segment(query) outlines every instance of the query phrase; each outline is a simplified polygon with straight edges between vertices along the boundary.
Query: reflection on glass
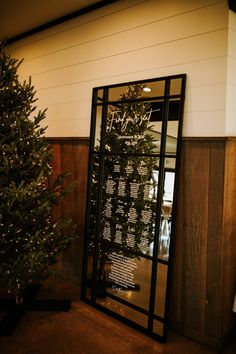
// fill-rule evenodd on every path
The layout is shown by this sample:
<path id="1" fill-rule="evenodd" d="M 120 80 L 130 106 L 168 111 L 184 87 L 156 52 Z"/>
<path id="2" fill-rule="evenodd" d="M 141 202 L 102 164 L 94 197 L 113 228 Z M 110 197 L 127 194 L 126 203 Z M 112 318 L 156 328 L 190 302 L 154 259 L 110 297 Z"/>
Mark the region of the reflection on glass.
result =
<path id="1" fill-rule="evenodd" d="M 179 120 L 180 106 L 181 101 L 180 100 L 175 98 L 176 99 L 170 99 L 169 104 L 169 111 L 168 120 L 171 121 L 177 121 Z"/>
<path id="2" fill-rule="evenodd" d="M 91 300 L 91 287 L 87 287 L 86 289 L 85 296 L 87 299 Z"/>
<path id="3" fill-rule="evenodd" d="M 141 257 L 139 258 L 132 258 L 131 255 L 114 252 L 108 256 L 110 260 L 110 266 L 109 270 L 106 274 L 107 284 L 107 292 L 112 294 L 120 298 L 138 306 L 144 309 L 148 310 L 150 293 L 151 269 L 152 265 L 150 260 Z"/>
<path id="4" fill-rule="evenodd" d="M 145 86 L 149 87 L 151 88 L 150 95 L 152 97 L 164 96 L 165 85 L 165 81 L 155 81 L 150 83 L 150 82 L 145 84 Z"/>
<path id="5" fill-rule="evenodd" d="M 178 121 L 168 121 L 167 129 L 166 144 L 166 154 L 171 154 L 175 155 L 176 154 L 177 146 L 178 126 L 179 125 Z"/>
<path id="6" fill-rule="evenodd" d="M 100 146 L 101 140 L 101 129 L 102 113 L 102 106 L 97 106 L 96 109 L 96 119 L 95 132 L 94 147 L 95 149 Z"/>
<path id="7" fill-rule="evenodd" d="M 120 100 L 123 94 L 128 91 L 128 86 L 124 85 L 120 86 L 114 87 L 111 87 L 109 90 L 108 101 L 116 101 Z"/>
<path id="8" fill-rule="evenodd" d="M 154 314 L 164 318 L 165 306 L 166 293 L 167 281 L 167 274 L 168 266 L 164 264 L 158 263 L 157 269 L 156 288 L 155 303 L 155 307 Z"/>
<path id="9" fill-rule="evenodd" d="M 166 170 L 165 173 L 164 188 L 163 199 L 161 209 L 161 223 L 159 239 L 158 250 L 158 257 L 164 260 L 168 260 L 169 256 L 170 238 L 171 232 L 172 214 L 173 200 L 174 194 L 175 172 L 174 170 Z M 175 163 L 175 159 L 169 159 L 174 161 L 168 161 L 168 165 L 171 163 L 173 166 Z M 164 163 L 167 164 L 167 158 Z"/>
<path id="10" fill-rule="evenodd" d="M 86 285 L 85 283 L 86 288 L 85 290 L 86 298 L 91 298 L 92 288 L 93 279 L 92 281 L 93 275 L 93 260 L 94 258 L 93 251 L 91 251 L 88 256 L 87 261 L 86 279 Z"/>
<path id="11" fill-rule="evenodd" d="M 119 315 L 132 321 L 145 328 L 147 328 L 148 323 L 148 319 L 146 315 L 135 310 L 108 297 L 104 298 L 99 298 L 97 299 L 97 303 L 107 308 L 108 309 L 113 311 Z"/>
<path id="12" fill-rule="evenodd" d="M 103 89 L 99 89 L 97 92 L 97 103 L 101 103 L 103 100 L 103 94 L 104 90 Z"/>
<path id="13" fill-rule="evenodd" d="M 175 181 L 175 171 L 174 171 L 169 170 L 165 171 L 165 179 L 164 190 L 163 201 L 169 201 L 173 202 L 174 185 Z"/>
<path id="14" fill-rule="evenodd" d="M 150 121 L 151 113 L 151 106 L 148 101 L 142 102 L 133 101 L 127 102 L 120 101 L 115 104 L 108 106 L 108 110 L 106 126 L 105 143 L 105 148 L 107 152 L 138 153 L 153 153 L 157 145 L 150 135 L 149 130 L 151 125 Z M 133 97 L 140 97 L 141 88 L 136 86 L 133 92 L 133 88 L 131 88 L 127 95 Z"/>
<path id="15" fill-rule="evenodd" d="M 153 123 L 155 127 L 155 122 L 160 122 L 161 124 L 163 117 L 164 103 L 163 99 L 159 100 L 150 101 L 151 110 L 150 121 L 152 124 L 153 126 Z"/>
<path id="16" fill-rule="evenodd" d="M 92 279 L 92 275 L 93 259 L 93 252 L 92 252 L 88 255 L 87 270 L 87 275 L 88 279 Z"/>
<path id="17" fill-rule="evenodd" d="M 170 236 L 170 229 L 171 225 L 170 222 L 169 222 L 172 210 L 172 202 L 164 201 L 163 200 L 162 209 L 161 207 L 162 212 L 162 216 L 161 229 L 159 239 L 159 256 L 164 259 L 168 259 L 169 257 Z"/>
<path id="18" fill-rule="evenodd" d="M 153 122 L 151 126 L 146 129 L 144 133 L 150 140 L 151 137 L 152 141 L 152 152 L 155 153 L 160 153 L 161 141 L 162 122 Z"/>
<path id="19" fill-rule="evenodd" d="M 162 81 L 151 81 L 140 83 L 139 85 L 141 88 L 140 93 L 138 98 L 164 97 L 165 84 L 165 80 L 160 80 Z M 123 86 L 118 86 L 110 88 L 109 91 L 109 95 L 108 100 L 114 102 L 112 101 L 117 101 L 121 99 L 124 95 L 126 96 L 130 89 L 130 87 L 134 86 L 136 85 L 121 85 Z"/>
<path id="20" fill-rule="evenodd" d="M 171 80 L 170 89 L 170 95 L 179 95 L 181 94 L 182 80 L 181 78 L 176 78 L 178 79 L 173 79 Z"/>
<path id="21" fill-rule="evenodd" d="M 176 159 L 171 157 L 169 157 L 165 159 L 165 170 L 170 170 L 174 171 L 176 166 Z"/>
<path id="22" fill-rule="evenodd" d="M 153 323 L 153 332 L 161 336 L 163 336 L 163 323 L 159 322 L 161 321 L 154 320 Z"/>

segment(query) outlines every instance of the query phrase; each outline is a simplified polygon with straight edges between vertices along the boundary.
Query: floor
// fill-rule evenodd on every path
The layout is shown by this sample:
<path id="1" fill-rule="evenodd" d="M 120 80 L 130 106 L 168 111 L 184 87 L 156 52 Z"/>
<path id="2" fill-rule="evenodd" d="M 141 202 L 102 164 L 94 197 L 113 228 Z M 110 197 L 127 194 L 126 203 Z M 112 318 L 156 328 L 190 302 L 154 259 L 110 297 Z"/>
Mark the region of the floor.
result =
<path id="1" fill-rule="evenodd" d="M 79 300 L 79 290 L 66 282 L 60 281 L 60 286 L 54 281 L 49 280 L 45 282 L 40 293 L 40 298 L 47 298 L 49 294 L 55 298 L 70 298 L 73 300 L 71 308 L 69 312 L 29 312 L 25 314 L 12 336 L 0 337 L 0 354 L 110 354 L 149 354 L 153 353 L 164 354 L 214 354 L 215 352 L 201 345 L 179 336 L 171 332 L 168 333 L 167 343 L 162 344 L 154 340 L 97 310 Z M 233 343 L 225 349 L 224 354 L 236 354 L 236 343 Z"/>

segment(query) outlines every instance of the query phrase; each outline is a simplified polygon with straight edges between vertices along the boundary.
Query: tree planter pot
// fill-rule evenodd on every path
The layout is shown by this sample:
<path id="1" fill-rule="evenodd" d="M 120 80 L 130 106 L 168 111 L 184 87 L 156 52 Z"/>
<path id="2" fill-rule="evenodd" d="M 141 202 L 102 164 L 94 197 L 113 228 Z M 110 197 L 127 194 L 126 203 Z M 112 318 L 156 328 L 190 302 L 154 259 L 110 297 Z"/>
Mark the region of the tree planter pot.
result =
<path id="1" fill-rule="evenodd" d="M 0 310 L 6 312 L 5 316 L 0 323 L 0 336 L 8 336 L 12 334 L 24 315 L 28 311 L 69 311 L 71 304 L 71 300 L 45 299 L 35 299 L 35 297 L 38 293 L 42 285 L 36 284 L 31 284 L 27 288 L 23 294 L 22 299 L 17 300 L 13 298 L 0 299 Z"/>

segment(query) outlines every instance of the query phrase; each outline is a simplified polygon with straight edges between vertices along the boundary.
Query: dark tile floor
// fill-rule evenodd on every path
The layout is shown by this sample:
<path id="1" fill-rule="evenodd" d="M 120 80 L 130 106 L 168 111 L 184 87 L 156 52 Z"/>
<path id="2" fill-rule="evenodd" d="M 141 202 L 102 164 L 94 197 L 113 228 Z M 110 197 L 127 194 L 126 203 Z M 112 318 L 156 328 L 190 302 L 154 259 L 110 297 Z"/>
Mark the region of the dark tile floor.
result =
<path id="1" fill-rule="evenodd" d="M 50 292 L 50 297 L 60 298 L 61 296 L 73 299 L 71 310 L 68 312 L 29 312 L 25 314 L 12 336 L 4 337 L 0 337 L 0 354 L 110 354 L 149 354 L 153 353 L 166 354 L 213 354 L 215 352 L 201 345 L 179 336 L 169 331 L 167 343 L 162 344 L 129 327 L 118 321 L 113 319 L 79 300 L 79 290 L 66 282 L 59 281 L 60 287 L 57 282 L 47 281 L 42 289 L 40 293 L 40 297 L 47 297 Z M 236 343 L 232 343 L 224 352 L 224 354 L 236 354 Z"/>

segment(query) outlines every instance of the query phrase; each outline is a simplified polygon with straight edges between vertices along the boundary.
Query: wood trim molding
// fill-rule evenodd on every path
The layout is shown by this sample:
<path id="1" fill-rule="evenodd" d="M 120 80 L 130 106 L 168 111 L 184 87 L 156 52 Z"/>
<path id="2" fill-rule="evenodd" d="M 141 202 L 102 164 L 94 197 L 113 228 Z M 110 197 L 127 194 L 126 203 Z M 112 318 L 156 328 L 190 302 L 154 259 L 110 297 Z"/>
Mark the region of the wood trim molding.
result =
<path id="1" fill-rule="evenodd" d="M 225 136 L 213 137 L 193 137 L 189 136 L 191 137 L 182 137 L 182 140 L 185 141 L 229 141 L 236 140 L 236 135 L 235 137 L 233 136 L 227 136 L 223 137 Z"/>

